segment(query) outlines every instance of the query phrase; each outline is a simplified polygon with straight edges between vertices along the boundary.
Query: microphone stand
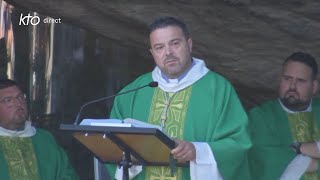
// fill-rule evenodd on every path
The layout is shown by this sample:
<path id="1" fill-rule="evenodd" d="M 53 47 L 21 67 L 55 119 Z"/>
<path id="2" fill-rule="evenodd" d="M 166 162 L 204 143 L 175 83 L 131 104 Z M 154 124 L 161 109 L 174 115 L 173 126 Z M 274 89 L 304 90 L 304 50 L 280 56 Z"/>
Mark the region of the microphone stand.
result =
<path id="1" fill-rule="evenodd" d="M 120 93 L 105 97 L 101 98 L 96 100 L 90 101 L 81 106 L 81 107 L 78 114 L 77 113 L 76 119 L 74 123 L 74 125 L 78 125 L 79 124 L 80 116 L 80 115 L 82 111 L 87 105 L 97 102 L 111 98 L 117 96 L 125 94 L 131 92 L 147 87 L 147 86 L 152 87 L 156 87 L 158 86 L 158 82 L 154 81 L 146 85 L 133 89 L 126 91 Z"/>
<path id="2" fill-rule="evenodd" d="M 131 156 L 130 157 L 130 152 L 126 149 L 124 152 L 122 159 L 119 163 L 119 167 L 121 167 L 122 165 L 123 169 L 123 173 L 122 180 L 129 180 L 129 169 L 132 165 Z"/>
<path id="3" fill-rule="evenodd" d="M 146 85 L 133 89 L 126 91 L 113 95 L 90 101 L 81 106 L 81 107 L 78 114 L 77 113 L 76 119 L 74 123 L 74 125 L 78 125 L 79 123 L 80 115 L 82 111 L 87 105 L 104 100 L 117 96 L 125 94 L 131 92 L 136 91 L 143 88 L 148 87 L 146 86 L 152 87 L 156 87 L 158 86 L 158 82 L 154 81 Z M 119 163 L 120 168 L 122 165 L 123 169 L 123 174 L 122 179 L 125 180 L 129 180 L 129 169 L 132 165 L 130 151 L 126 146 L 123 153 L 123 157 Z"/>

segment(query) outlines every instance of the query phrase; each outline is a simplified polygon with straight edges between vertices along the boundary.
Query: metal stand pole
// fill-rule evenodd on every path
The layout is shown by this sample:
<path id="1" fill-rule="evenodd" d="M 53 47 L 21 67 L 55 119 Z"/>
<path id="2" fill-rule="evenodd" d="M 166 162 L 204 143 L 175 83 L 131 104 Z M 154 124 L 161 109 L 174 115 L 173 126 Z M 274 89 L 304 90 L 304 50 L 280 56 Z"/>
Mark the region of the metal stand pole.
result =
<path id="1" fill-rule="evenodd" d="M 122 165 L 123 169 L 123 174 L 122 179 L 125 180 L 129 180 L 129 169 L 132 165 L 130 154 L 128 151 L 125 151 L 122 159 L 120 163 L 119 164 L 120 168 Z"/>

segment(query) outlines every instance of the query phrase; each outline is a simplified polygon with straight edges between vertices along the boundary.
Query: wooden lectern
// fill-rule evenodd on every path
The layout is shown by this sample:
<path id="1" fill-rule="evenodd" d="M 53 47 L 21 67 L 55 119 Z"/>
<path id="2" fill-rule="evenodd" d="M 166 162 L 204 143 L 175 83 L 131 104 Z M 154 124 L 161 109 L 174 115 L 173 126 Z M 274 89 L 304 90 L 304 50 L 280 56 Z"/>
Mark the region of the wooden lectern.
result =
<path id="1" fill-rule="evenodd" d="M 153 166 L 170 166 L 172 176 L 177 162 L 172 158 L 171 151 L 175 146 L 175 141 L 160 130 L 156 128 L 126 127 L 116 127 L 96 126 L 61 124 L 60 126 L 60 130 L 68 131 L 89 150 L 103 163 L 110 163 L 117 164 L 123 167 L 123 179 L 129 180 L 129 175 L 128 170 L 132 164 L 136 165 Z M 179 164 L 184 166 L 187 164 Z"/>

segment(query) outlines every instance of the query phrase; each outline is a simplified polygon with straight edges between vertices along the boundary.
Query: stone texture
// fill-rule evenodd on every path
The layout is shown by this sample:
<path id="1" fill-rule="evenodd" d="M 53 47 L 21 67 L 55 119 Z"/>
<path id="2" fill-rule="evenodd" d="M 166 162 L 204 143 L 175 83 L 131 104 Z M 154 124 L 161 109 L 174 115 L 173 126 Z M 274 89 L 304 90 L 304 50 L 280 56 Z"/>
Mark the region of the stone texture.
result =
<path id="1" fill-rule="evenodd" d="M 170 15 L 182 18 L 190 27 L 194 43 L 194 55 L 201 58 L 205 59 L 209 67 L 229 79 L 235 86 L 247 109 L 262 101 L 276 96 L 276 83 L 278 73 L 283 60 L 294 51 L 303 51 L 311 53 L 319 60 L 320 54 L 319 48 L 320 44 L 320 2 L 316 0 L 284 0 L 280 2 L 275 0 L 265 1 L 259 0 L 255 1 L 245 0 L 203 0 L 199 1 L 189 0 L 170 1 L 140 0 L 136 1 L 122 0 L 117 1 L 97 0 L 86 1 L 82 0 L 10 0 L 11 3 L 15 3 L 30 10 L 56 18 L 60 18 L 63 23 L 73 24 L 97 33 L 112 40 L 120 42 L 124 45 L 134 47 L 145 57 L 150 58 L 148 41 L 147 26 L 154 18 L 160 15 Z"/>

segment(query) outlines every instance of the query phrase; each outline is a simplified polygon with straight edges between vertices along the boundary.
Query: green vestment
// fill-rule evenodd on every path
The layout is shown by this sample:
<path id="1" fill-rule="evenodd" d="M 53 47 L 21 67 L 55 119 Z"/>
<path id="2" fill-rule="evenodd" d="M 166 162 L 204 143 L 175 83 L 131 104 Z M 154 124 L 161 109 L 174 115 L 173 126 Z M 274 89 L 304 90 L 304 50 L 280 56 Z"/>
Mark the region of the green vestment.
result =
<path id="1" fill-rule="evenodd" d="M 252 179 L 261 180 L 274 180 L 279 179 L 282 174 L 290 162 L 295 158 L 296 154 L 289 146 L 293 141 L 294 136 L 291 132 L 291 128 L 288 119 L 288 114 L 281 106 L 278 100 L 269 101 L 249 111 L 249 117 L 250 130 L 253 146 L 249 152 L 249 160 Z M 312 105 L 312 111 L 315 116 L 317 128 L 319 128 L 320 120 L 320 100 L 314 97 Z"/>
<path id="2" fill-rule="evenodd" d="M 182 90 L 184 95 L 178 92 L 172 103 L 179 104 L 177 101 L 181 101 L 180 110 L 175 113 L 182 115 L 174 115 L 181 119 L 177 120 L 185 127 L 179 127 L 181 130 L 174 131 L 181 134 L 182 139 L 191 142 L 207 142 L 211 148 L 217 162 L 219 171 L 225 180 L 233 180 L 237 179 L 246 180 L 250 179 L 247 158 L 247 150 L 252 146 L 247 131 L 247 116 L 231 84 L 219 75 L 213 72 L 209 71 L 206 75 L 187 88 L 188 90 Z M 146 88 L 120 96 L 115 99 L 114 105 L 111 114 L 111 118 L 125 119 L 126 118 L 132 118 L 150 123 L 161 122 L 151 118 L 160 117 L 161 112 L 157 113 L 159 109 L 156 103 L 160 101 L 155 97 L 160 97 L 163 91 L 158 88 Z M 123 89 L 122 91 L 133 89 L 147 84 L 152 81 L 151 72 L 140 77 Z M 185 180 L 190 179 L 190 174 L 188 166 L 180 169 L 182 173 L 180 179 Z M 109 172 L 112 178 L 114 176 L 115 166 L 108 166 Z M 145 167 L 144 171 L 138 175 L 135 179 L 145 179 Z M 174 105 L 169 105 L 169 111 L 175 112 L 176 111 L 172 109 L 178 107 Z"/>
<path id="3" fill-rule="evenodd" d="M 37 129 L 37 131 L 35 135 L 31 137 L 25 137 L 31 139 L 32 144 L 37 166 L 38 178 L 40 180 L 74 180 L 78 179 L 78 177 L 73 169 L 69 163 L 68 157 L 64 151 L 56 142 L 50 133 L 46 131 L 41 129 Z M 13 180 L 9 178 L 8 167 L 2 146 L 0 145 L 0 179 L 3 180 Z M 32 177 L 30 180 L 34 180 Z M 29 157 L 25 159 L 30 159 Z M 32 156 L 32 154 L 29 155 Z"/>

